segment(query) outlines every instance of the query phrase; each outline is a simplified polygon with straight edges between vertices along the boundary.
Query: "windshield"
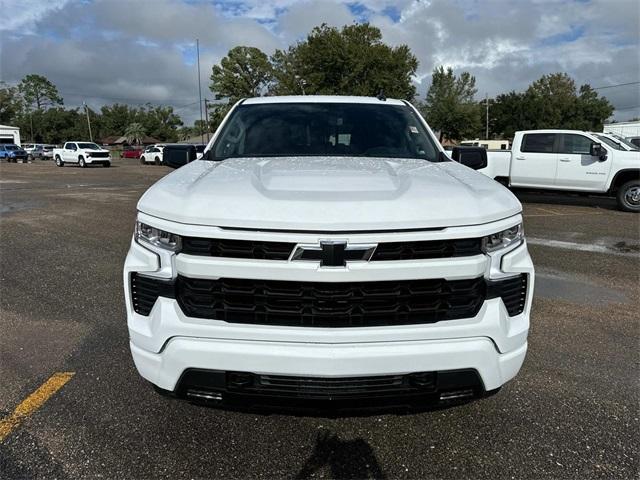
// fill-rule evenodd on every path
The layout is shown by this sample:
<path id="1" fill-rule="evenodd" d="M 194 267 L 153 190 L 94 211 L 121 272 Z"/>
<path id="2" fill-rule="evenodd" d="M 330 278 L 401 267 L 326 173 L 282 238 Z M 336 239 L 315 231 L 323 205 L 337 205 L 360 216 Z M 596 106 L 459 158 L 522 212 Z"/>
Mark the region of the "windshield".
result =
<path id="1" fill-rule="evenodd" d="M 6 148 L 6 150 L 12 151 L 19 150 L 19 146 L 10 144 L 5 146 Z"/>
<path id="2" fill-rule="evenodd" d="M 633 143 L 629 141 L 624 138 L 616 137 L 620 142 L 628 147 L 632 150 L 640 150 L 640 148 L 636 145 Z"/>
<path id="3" fill-rule="evenodd" d="M 398 105 L 342 103 L 279 103 L 273 104 L 241 105 L 235 109 L 206 158 L 215 160 L 244 157 L 307 156 L 348 156 L 414 158 L 438 161 L 438 150 L 420 119 L 410 107 Z"/>
<path id="4" fill-rule="evenodd" d="M 97 144 L 93 143 L 78 143 L 78 148 L 83 149 L 96 149 L 100 150 L 101 149 Z"/>
<path id="5" fill-rule="evenodd" d="M 606 136 L 596 134 L 595 136 L 599 139 L 604 142 L 611 147 L 618 150 L 625 150 L 621 147 L 620 142 L 619 142 L 612 139 Z"/>

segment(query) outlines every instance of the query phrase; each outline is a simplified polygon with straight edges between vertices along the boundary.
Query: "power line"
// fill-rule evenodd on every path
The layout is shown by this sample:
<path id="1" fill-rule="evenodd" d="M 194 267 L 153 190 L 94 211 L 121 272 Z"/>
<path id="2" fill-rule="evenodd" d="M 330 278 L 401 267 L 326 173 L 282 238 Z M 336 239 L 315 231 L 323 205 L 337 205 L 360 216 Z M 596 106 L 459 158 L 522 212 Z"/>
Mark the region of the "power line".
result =
<path id="1" fill-rule="evenodd" d="M 623 83 L 611 85 L 606 86 L 594 87 L 591 89 L 595 90 L 612 88 L 617 87 L 633 85 L 640 84 L 640 81 L 637 81 L 633 82 Z"/>

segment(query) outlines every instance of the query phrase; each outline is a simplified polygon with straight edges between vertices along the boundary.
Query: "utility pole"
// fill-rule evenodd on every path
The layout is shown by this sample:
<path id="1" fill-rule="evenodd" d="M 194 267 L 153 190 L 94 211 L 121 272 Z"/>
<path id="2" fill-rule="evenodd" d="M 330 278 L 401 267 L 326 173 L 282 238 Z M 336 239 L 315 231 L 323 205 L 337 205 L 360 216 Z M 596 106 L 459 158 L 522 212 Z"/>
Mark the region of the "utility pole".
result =
<path id="1" fill-rule="evenodd" d="M 200 118 L 201 122 L 200 124 L 200 128 L 201 140 L 204 144 L 204 135 L 202 130 L 203 120 L 203 115 L 201 85 L 200 63 L 199 48 L 199 39 L 196 40 L 197 54 L 197 59 L 198 81 L 199 96 Z"/>
<path id="2" fill-rule="evenodd" d="M 209 118 L 208 111 L 208 105 L 206 97 L 204 100 L 205 112 L 205 123 L 207 134 L 207 144 L 208 144 L 210 139 L 209 136 L 210 132 L 208 118 Z"/>
<path id="3" fill-rule="evenodd" d="M 33 126 L 32 111 L 30 110 L 29 109 L 30 127 L 30 132 L 31 142 L 33 143 L 34 141 Z"/>
<path id="4" fill-rule="evenodd" d="M 90 141 L 93 142 L 91 127 L 90 120 L 89 112 L 87 104 L 83 100 L 83 104 L 85 109 L 87 120 L 89 133 Z"/>
<path id="5" fill-rule="evenodd" d="M 486 129 L 485 140 L 488 140 L 489 138 L 489 104 L 488 93 L 486 93 Z"/>

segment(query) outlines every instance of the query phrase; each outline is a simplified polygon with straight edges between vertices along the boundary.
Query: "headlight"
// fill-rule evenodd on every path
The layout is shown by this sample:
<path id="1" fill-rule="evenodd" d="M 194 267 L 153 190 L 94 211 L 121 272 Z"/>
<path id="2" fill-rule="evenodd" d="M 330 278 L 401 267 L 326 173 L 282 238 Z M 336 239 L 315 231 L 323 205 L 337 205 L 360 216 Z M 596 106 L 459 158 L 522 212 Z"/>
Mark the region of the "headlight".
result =
<path id="1" fill-rule="evenodd" d="M 523 225 L 521 223 L 517 225 L 497 233 L 484 237 L 482 243 L 483 252 L 488 253 L 493 252 L 522 242 L 524 236 Z"/>
<path id="2" fill-rule="evenodd" d="M 181 244 L 181 239 L 178 235 L 150 226 L 139 221 L 136 221 L 135 236 L 136 241 L 149 244 L 157 247 L 176 252 L 180 250 Z"/>

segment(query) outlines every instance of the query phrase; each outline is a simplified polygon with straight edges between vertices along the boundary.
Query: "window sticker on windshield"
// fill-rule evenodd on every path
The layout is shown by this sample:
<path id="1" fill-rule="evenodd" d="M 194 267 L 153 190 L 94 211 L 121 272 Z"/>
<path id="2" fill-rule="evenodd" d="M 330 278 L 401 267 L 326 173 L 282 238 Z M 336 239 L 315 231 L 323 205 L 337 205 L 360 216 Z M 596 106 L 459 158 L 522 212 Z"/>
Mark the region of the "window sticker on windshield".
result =
<path id="1" fill-rule="evenodd" d="M 418 131 L 417 127 L 413 126 L 409 126 L 410 132 L 416 134 L 418 133 Z"/>

